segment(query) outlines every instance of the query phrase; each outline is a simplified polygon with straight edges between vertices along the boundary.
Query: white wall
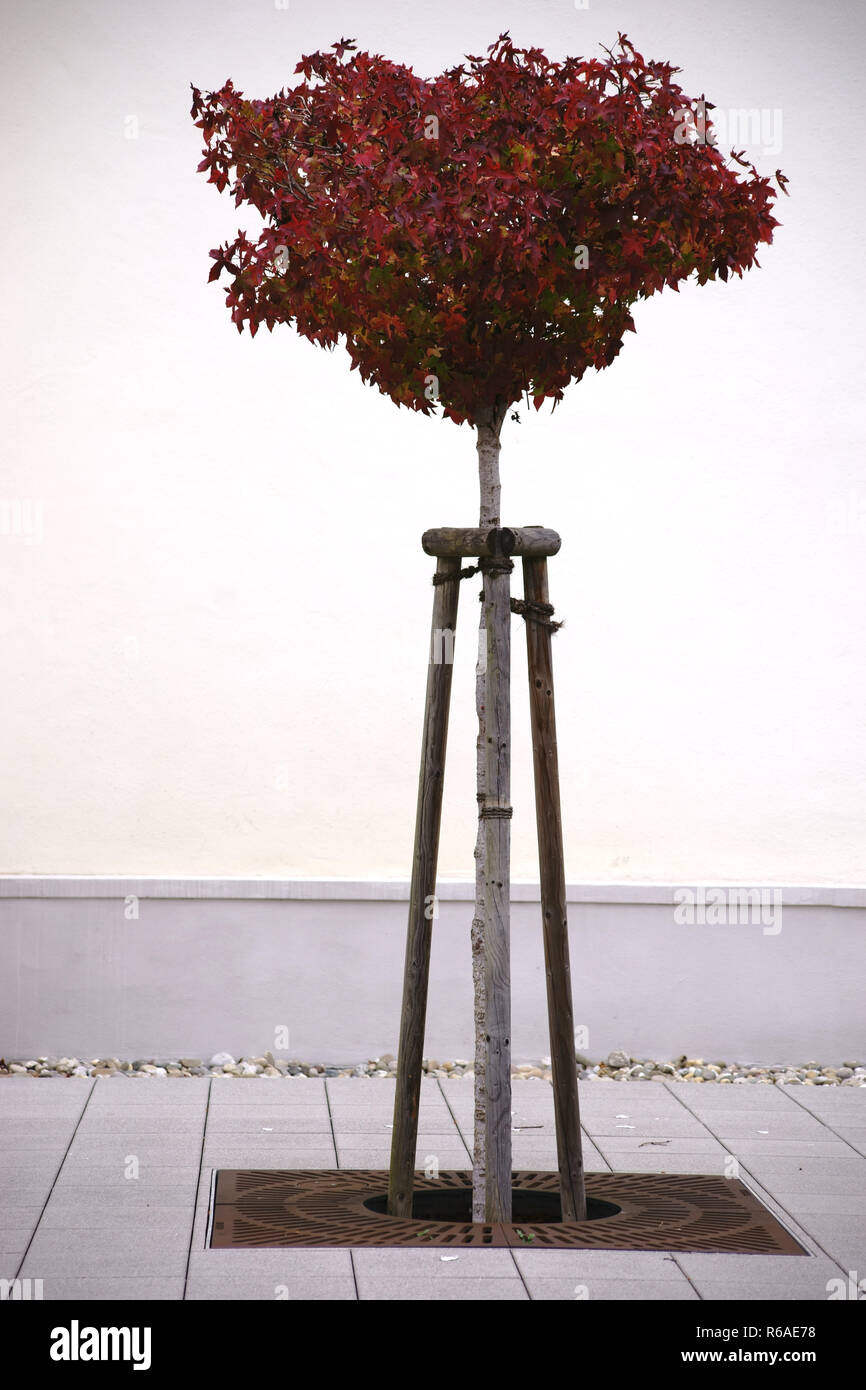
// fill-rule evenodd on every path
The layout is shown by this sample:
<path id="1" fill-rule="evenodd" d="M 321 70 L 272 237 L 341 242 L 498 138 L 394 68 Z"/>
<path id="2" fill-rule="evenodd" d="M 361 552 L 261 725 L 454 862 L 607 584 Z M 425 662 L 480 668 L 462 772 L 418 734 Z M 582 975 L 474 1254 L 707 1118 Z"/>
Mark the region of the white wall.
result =
<path id="1" fill-rule="evenodd" d="M 637 306 L 637 329 L 613 368 L 572 388 L 562 406 L 504 429 L 503 521 L 554 525 L 565 539 L 551 570 L 552 598 L 567 624 L 555 643 L 568 874 L 573 881 L 863 882 L 866 877 L 863 599 L 866 543 L 862 394 L 864 154 L 856 123 L 865 10 L 854 0 L 819 7 L 782 0 L 664 3 L 500 0 L 428 6 L 258 0 L 4 2 L 4 368 L 1 560 L 3 668 L 0 749 L 5 786 L 0 873 L 405 876 L 410 860 L 433 567 L 418 545 L 426 526 L 473 524 L 478 503 L 470 431 L 401 411 L 350 373 L 345 353 L 324 354 L 286 330 L 239 337 L 208 274 L 208 250 L 251 221 L 195 172 L 201 141 L 188 116 L 190 80 L 207 89 L 227 79 L 261 97 L 290 82 L 297 58 L 345 34 L 428 75 L 488 46 L 503 29 L 556 55 L 594 51 L 622 28 L 645 55 L 678 62 L 683 85 L 725 107 L 783 111 L 783 151 L 757 155 L 760 171 L 786 170 L 791 194 L 776 210 L 784 225 L 743 282 L 690 287 Z M 441 861 L 444 876 L 471 877 L 474 830 L 473 662 L 477 583 L 464 584 Z M 534 876 L 535 852 L 522 631 L 515 622 L 514 877 Z"/>

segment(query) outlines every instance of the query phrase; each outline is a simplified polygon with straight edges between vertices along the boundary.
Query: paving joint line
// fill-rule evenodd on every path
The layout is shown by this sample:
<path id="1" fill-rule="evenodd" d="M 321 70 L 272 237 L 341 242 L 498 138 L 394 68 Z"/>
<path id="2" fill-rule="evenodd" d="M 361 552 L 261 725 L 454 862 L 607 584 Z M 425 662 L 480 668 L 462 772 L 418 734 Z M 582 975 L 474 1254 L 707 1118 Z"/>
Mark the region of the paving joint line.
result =
<path id="1" fill-rule="evenodd" d="M 203 1119 L 199 1161 L 199 1168 L 195 1191 L 194 1207 L 188 1247 L 183 1289 L 180 1301 L 186 1301 L 189 1277 L 191 1256 L 198 1212 L 198 1197 L 201 1187 L 204 1154 L 207 1132 L 210 1105 L 213 1083 L 213 1078 L 209 1078 L 205 1109 Z M 207 1240 L 207 1232 L 211 1213 L 209 1209 L 205 1225 L 205 1240 Z M 209 1208 L 212 1204 L 209 1197 Z"/>
<path id="2" fill-rule="evenodd" d="M 330 1097 L 328 1089 L 327 1079 L 325 1079 L 323 1087 L 328 1115 L 334 1153 L 335 1166 L 339 1169 L 340 1165 L 339 1153 L 330 1102 Z"/>
<path id="3" fill-rule="evenodd" d="M 331 1109 L 327 1078 L 325 1078 L 323 1087 L 327 1108 L 336 1165 L 339 1170 L 340 1163 L 333 1118 Z M 353 1250 L 350 1246 L 348 1250 L 355 1294 L 355 1301 L 361 1301 Z"/>
<path id="4" fill-rule="evenodd" d="M 360 1294 L 358 1285 L 357 1272 L 354 1260 L 354 1252 L 352 1248 L 349 1248 L 350 1263 L 352 1271 L 353 1282 L 355 1290 L 355 1301 L 362 1301 L 360 1298 Z"/>
<path id="5" fill-rule="evenodd" d="M 49 1190 L 16 1271 L 16 1279 L 20 1277 L 23 1266 L 48 1205 L 79 1128 L 89 1105 L 97 1083 L 93 1078 L 89 1090 L 69 1140 L 62 1156 Z"/>
<path id="6" fill-rule="evenodd" d="M 700 1291 L 692 1278 L 679 1262 L 676 1253 L 672 1252 L 665 1258 L 670 1258 L 677 1268 L 694 1290 L 699 1301 L 705 1301 Z"/>
<path id="7" fill-rule="evenodd" d="M 857 1150 L 853 1144 L 837 1131 L 821 1116 L 817 1114 L 795 1097 L 791 1096 L 790 1098 L 794 1104 L 798 1106 L 802 1111 L 809 1115 L 849 1148 L 854 1156 L 866 1160 L 866 1156 L 861 1151 Z"/>
<path id="8" fill-rule="evenodd" d="M 474 1159 L 456 1116 L 443 1089 L 441 1078 L 436 1078 L 439 1091 L 442 1096 L 462 1144 L 467 1153 L 470 1165 L 474 1164 Z M 419 1102 L 419 1111 L 420 1109 L 420 1100 Z"/>
<path id="9" fill-rule="evenodd" d="M 746 1164 L 732 1153 L 728 1144 L 715 1133 L 701 1116 L 691 1109 L 677 1096 L 677 1100 L 692 1117 L 698 1120 L 712 1137 L 721 1145 L 728 1156 L 735 1158 L 740 1172 L 745 1171 L 756 1188 L 767 1194 L 797 1230 L 804 1231 L 810 1240 L 839 1270 L 847 1275 L 848 1271 L 844 1269 L 842 1263 L 828 1251 L 797 1216 L 792 1212 L 760 1181 Z M 795 1238 L 802 1244 L 799 1234 Z"/>
<path id="10" fill-rule="evenodd" d="M 611 1173 L 615 1171 L 603 1150 L 596 1141 L 596 1139 L 590 1134 L 582 1120 L 581 1123 L 581 1129 L 583 1134 L 607 1166 L 607 1171 Z"/>

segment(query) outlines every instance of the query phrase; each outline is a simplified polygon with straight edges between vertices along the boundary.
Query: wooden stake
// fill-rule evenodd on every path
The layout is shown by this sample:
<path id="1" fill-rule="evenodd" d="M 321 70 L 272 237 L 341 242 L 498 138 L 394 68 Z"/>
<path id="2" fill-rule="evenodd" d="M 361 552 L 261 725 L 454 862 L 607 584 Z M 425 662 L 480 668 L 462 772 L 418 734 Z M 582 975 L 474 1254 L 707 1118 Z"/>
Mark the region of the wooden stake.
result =
<path id="1" fill-rule="evenodd" d="M 453 668 L 453 646 L 458 608 L 460 559 L 448 557 L 437 560 L 437 576 L 449 576 L 434 589 L 430 659 L 427 682 L 405 962 L 388 1199 L 388 1215 L 411 1217 L 431 944 L 449 707 Z"/>
<path id="2" fill-rule="evenodd" d="M 485 1176 L 484 1222 L 511 1222 L 512 1176 L 510 945 L 510 576 L 507 565 L 493 559 L 484 573 L 484 606 L 486 621 L 486 677 L 484 795 L 479 797 L 479 838 L 484 850 L 482 862 L 484 868 L 483 901 L 484 990 L 486 1014 L 485 1039 L 485 1101 L 486 1119 L 484 1153 Z"/>
<path id="3" fill-rule="evenodd" d="M 530 701 L 545 963 L 557 1142 L 563 1221 L 583 1221 L 587 1216 L 581 1141 L 570 970 L 563 845 L 551 651 L 551 631 L 529 611 L 526 620 Z M 548 605 L 547 559 L 523 557 L 524 597 L 528 603 Z"/>

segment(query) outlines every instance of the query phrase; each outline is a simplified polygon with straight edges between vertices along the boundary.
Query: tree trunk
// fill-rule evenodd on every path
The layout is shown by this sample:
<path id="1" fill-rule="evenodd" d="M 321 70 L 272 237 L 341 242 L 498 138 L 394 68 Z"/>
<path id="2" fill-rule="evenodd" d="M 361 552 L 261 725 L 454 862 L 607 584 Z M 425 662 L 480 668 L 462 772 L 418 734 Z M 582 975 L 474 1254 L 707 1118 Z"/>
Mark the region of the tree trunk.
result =
<path id="1" fill-rule="evenodd" d="M 511 1078 L 509 937 L 510 877 L 510 562 L 492 559 L 481 560 L 484 579 L 480 621 L 476 692 L 479 731 L 477 745 L 477 793 L 479 816 L 476 850 L 476 901 L 471 933 L 475 1010 L 475 1134 L 473 1176 L 473 1221 L 489 1224 L 511 1220 Z M 500 526 L 499 434 L 505 411 L 492 409 L 479 414 L 477 423 L 481 529 Z"/>

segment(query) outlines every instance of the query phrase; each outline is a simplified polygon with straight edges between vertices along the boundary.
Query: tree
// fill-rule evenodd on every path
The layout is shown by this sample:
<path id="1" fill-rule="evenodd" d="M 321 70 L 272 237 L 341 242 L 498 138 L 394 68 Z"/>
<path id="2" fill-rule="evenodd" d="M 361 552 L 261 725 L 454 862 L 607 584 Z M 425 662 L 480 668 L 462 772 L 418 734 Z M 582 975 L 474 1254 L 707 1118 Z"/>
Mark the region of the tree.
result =
<path id="1" fill-rule="evenodd" d="M 265 224 L 254 242 L 240 230 L 235 241 L 211 251 L 210 281 L 229 275 L 225 299 L 239 331 L 288 322 L 311 341 L 331 349 L 342 340 L 357 371 L 397 404 L 475 427 L 482 528 L 500 526 L 499 450 L 502 421 L 519 400 L 559 402 L 568 383 L 613 363 L 633 325 L 633 303 L 694 276 L 701 284 L 756 265 L 757 245 L 772 240 L 774 188 L 741 154 L 731 154 L 744 173 L 730 167 L 712 140 L 711 104 L 689 98 L 674 81 L 672 64 L 645 60 L 623 33 L 604 59 L 549 60 L 539 48 L 516 48 L 506 32 L 488 50 L 430 80 L 342 38 L 330 50 L 303 57 L 295 70 L 303 80 L 266 100 L 248 100 L 230 82 L 206 96 L 193 87 L 192 117 L 206 140 L 201 169 L 216 186 L 256 209 Z M 507 931 L 508 904 L 488 889 L 498 869 L 489 856 L 507 854 L 507 827 L 500 826 L 497 849 L 486 832 L 483 812 L 509 793 L 508 718 L 497 757 L 488 757 L 490 673 L 480 659 L 477 677 L 479 819 L 476 908 L 472 929 L 476 1006 L 476 1093 L 475 1220 L 491 1207 L 485 1203 L 485 1078 L 490 1040 L 482 963 L 490 933 Z M 485 573 L 481 625 L 489 659 L 498 660 L 495 636 L 510 602 L 508 574 Z"/>

